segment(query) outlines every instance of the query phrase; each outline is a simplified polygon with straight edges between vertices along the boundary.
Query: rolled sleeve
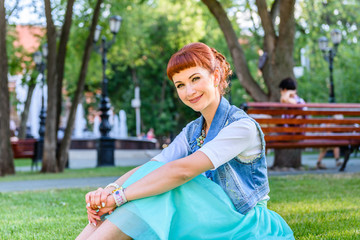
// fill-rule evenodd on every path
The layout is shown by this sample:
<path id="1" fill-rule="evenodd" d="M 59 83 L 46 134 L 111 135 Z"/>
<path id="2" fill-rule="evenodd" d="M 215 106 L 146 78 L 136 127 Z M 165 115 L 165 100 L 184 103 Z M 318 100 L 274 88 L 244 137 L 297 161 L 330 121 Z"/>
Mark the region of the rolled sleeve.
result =
<path id="1" fill-rule="evenodd" d="M 246 156 L 252 156 L 261 153 L 261 142 L 258 131 L 254 122 L 249 119 L 242 119 L 235 122 L 222 129 L 219 133 L 214 139 L 207 143 L 201 148 L 198 150 L 207 155 L 207 156 L 213 164 L 215 169 L 239 155 Z"/>

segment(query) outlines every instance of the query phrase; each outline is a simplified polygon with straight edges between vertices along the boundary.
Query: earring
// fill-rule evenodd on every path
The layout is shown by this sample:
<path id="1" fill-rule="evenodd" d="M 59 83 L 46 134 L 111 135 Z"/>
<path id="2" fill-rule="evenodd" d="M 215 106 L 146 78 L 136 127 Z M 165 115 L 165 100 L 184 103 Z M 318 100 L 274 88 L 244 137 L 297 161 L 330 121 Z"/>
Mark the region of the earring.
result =
<path id="1" fill-rule="evenodd" d="M 218 86 L 218 84 L 216 84 L 215 87 L 216 89 Z"/>

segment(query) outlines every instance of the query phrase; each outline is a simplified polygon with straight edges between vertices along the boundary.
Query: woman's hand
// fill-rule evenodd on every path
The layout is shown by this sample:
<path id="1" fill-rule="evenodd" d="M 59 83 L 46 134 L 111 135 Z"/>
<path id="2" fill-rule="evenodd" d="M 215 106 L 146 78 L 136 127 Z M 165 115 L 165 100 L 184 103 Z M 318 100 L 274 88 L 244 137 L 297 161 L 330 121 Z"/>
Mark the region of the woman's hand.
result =
<path id="1" fill-rule="evenodd" d="M 99 188 L 95 191 L 93 191 L 86 194 L 85 198 L 87 206 L 88 207 L 89 207 L 92 209 L 100 209 L 101 207 L 105 207 L 107 197 L 111 194 L 110 190 L 101 188 Z"/>
<path id="2" fill-rule="evenodd" d="M 89 223 L 90 223 L 96 226 L 97 225 L 97 221 L 101 221 L 101 216 L 107 213 L 111 214 L 116 207 L 116 205 L 115 201 L 113 197 L 110 193 L 105 190 L 108 193 L 102 194 L 98 194 L 100 193 L 98 192 L 103 193 L 104 189 L 98 189 L 98 190 L 91 192 L 90 192 L 86 195 L 86 199 L 90 199 L 89 200 L 90 202 L 87 201 L 87 205 L 86 205 L 88 216 Z M 97 204 L 92 205 L 96 207 L 92 207 L 91 202 L 90 204 L 92 198 L 96 199 L 100 197 L 101 203 L 103 203 L 99 209 Z M 105 199 L 106 200 L 102 200 L 102 196 L 107 195 Z"/>

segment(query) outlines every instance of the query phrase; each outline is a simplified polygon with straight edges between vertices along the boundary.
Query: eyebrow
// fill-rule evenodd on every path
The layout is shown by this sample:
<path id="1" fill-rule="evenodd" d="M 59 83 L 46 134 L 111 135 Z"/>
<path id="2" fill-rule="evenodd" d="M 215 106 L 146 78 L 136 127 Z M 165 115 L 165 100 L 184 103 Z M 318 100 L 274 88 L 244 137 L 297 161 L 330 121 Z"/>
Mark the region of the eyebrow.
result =
<path id="1" fill-rule="evenodd" d="M 190 79 L 195 75 L 200 73 L 195 73 L 193 74 L 190 76 L 189 75 L 189 79 Z"/>
<path id="2" fill-rule="evenodd" d="M 191 77 L 190 75 L 188 79 L 190 79 L 195 75 L 200 73 L 195 73 L 191 75 Z M 177 81 L 173 83 L 175 84 L 179 82 L 180 82 L 182 81 Z"/>

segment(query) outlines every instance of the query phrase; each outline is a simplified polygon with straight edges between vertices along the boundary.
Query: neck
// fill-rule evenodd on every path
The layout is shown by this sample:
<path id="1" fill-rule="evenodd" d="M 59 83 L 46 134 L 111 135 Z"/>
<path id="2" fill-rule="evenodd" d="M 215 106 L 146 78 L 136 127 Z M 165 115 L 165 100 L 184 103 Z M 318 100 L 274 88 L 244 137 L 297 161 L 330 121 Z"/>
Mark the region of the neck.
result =
<path id="1" fill-rule="evenodd" d="M 201 113 L 204 118 L 206 124 L 205 125 L 205 131 L 207 135 L 208 131 L 209 130 L 213 119 L 216 113 L 218 107 L 220 103 L 221 97 L 222 96 L 215 98 L 217 99 L 213 104 L 203 111 Z"/>

